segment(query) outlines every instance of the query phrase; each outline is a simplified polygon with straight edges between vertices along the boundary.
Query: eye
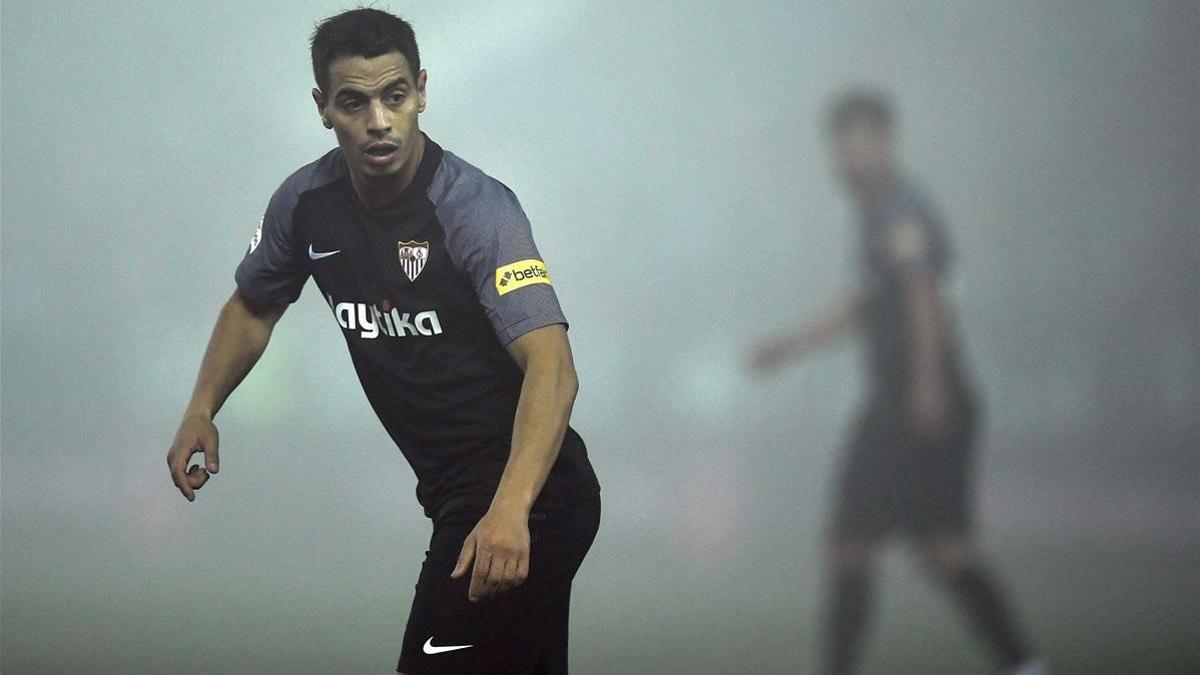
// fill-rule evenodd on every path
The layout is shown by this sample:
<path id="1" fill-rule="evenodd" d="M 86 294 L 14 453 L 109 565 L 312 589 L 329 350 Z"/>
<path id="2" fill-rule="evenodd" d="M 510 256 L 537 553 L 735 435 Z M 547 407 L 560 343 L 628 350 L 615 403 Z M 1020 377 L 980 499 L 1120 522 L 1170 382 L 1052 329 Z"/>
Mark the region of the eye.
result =
<path id="1" fill-rule="evenodd" d="M 340 103 L 340 107 L 346 110 L 352 111 L 357 109 L 361 107 L 361 101 L 354 99 L 343 99 Z"/>
<path id="2" fill-rule="evenodd" d="M 390 103 L 397 104 L 401 103 L 405 100 L 406 96 L 403 92 L 396 91 L 398 92 L 393 92 L 388 96 L 388 100 Z"/>

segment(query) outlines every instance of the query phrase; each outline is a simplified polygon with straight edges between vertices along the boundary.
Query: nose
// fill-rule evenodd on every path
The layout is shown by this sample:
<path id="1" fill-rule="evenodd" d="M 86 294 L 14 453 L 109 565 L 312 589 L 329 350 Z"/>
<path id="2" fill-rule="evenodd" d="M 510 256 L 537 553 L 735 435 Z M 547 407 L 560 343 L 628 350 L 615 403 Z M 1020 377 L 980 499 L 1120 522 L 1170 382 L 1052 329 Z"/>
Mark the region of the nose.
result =
<path id="1" fill-rule="evenodd" d="M 367 131 L 374 133 L 380 133 L 390 131 L 391 127 L 388 111 L 381 101 L 375 101 L 371 103 L 367 124 Z"/>

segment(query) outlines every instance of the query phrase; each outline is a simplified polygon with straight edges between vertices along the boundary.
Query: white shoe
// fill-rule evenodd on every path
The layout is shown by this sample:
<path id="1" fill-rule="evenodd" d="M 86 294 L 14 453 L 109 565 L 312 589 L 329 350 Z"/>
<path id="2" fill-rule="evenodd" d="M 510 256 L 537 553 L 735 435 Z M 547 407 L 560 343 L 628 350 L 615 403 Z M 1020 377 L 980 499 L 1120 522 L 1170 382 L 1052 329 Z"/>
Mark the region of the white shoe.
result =
<path id="1" fill-rule="evenodd" d="M 1042 661 L 1034 659 L 1029 659 L 1010 670 L 1010 675 L 1049 675 L 1048 667 Z"/>

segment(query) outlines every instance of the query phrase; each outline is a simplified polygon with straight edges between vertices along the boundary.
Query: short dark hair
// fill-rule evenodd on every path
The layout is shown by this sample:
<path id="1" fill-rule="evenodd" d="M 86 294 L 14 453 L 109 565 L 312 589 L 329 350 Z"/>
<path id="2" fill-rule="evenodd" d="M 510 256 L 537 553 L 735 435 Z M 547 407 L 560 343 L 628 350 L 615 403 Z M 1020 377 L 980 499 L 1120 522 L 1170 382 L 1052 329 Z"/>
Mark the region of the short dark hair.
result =
<path id="1" fill-rule="evenodd" d="M 419 54 L 413 29 L 408 22 L 387 12 L 371 8 L 360 7 L 325 19 L 318 24 L 311 38 L 311 54 L 313 71 L 319 90 L 326 91 L 329 84 L 329 66 L 336 58 L 347 56 L 375 57 L 397 50 L 407 59 L 415 77 L 420 70 Z"/>
<path id="2" fill-rule="evenodd" d="M 895 114 L 890 94 L 881 89 L 861 87 L 851 90 L 838 97 L 830 108 L 829 117 L 829 128 L 835 134 L 844 130 L 853 123 L 863 121 L 876 126 L 886 132 L 891 132 L 895 123 Z"/>

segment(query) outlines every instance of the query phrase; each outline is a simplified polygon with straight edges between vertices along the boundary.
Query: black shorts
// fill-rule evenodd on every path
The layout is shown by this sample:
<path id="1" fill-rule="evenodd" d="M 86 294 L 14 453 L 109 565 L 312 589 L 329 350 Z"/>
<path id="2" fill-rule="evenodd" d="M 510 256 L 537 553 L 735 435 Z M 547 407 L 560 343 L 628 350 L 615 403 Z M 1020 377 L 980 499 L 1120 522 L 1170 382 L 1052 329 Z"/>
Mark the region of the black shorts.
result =
<path id="1" fill-rule="evenodd" d="M 921 536 L 933 534 L 968 534 L 973 524 L 973 502 L 971 472 L 978 418 L 975 404 L 966 394 L 956 397 L 948 433 L 936 442 L 921 441 L 913 434 L 899 403 L 877 398 L 867 405 L 856 420 L 843 458 L 832 520 L 832 534 L 839 536 L 877 537 L 895 531 Z"/>
<path id="2" fill-rule="evenodd" d="M 437 520 L 416 587 L 397 670 L 409 674 L 443 673 L 500 674 L 567 673 L 569 608 L 572 581 L 594 539 L 601 519 L 599 494 L 593 498 L 552 512 L 531 512 L 529 520 L 530 540 L 529 572 L 526 581 L 520 586 L 473 603 L 468 600 L 471 571 L 456 579 L 450 579 L 464 540 L 487 509 L 455 512 Z M 442 651 L 436 648 L 464 645 L 471 647 Z"/>

